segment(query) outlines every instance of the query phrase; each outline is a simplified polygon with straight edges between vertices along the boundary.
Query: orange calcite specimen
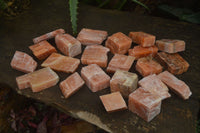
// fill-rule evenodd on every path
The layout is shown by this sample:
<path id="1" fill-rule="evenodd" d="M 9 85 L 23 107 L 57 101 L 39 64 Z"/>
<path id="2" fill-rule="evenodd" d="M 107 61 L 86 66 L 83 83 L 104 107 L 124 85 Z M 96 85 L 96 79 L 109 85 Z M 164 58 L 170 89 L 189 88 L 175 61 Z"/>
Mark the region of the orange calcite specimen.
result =
<path id="1" fill-rule="evenodd" d="M 129 49 L 129 55 L 135 57 L 137 59 L 148 56 L 152 56 L 153 57 L 157 54 L 158 50 L 159 49 L 155 46 L 147 47 L 138 46 L 136 46 L 132 49 Z"/>
<path id="2" fill-rule="evenodd" d="M 61 85 L 59 85 L 62 92 L 65 98 L 67 98 L 74 94 L 75 93 L 83 86 L 85 82 L 83 80 L 77 72 L 75 72 L 75 73 L 71 75 L 66 79 L 59 84 Z"/>
<path id="3" fill-rule="evenodd" d="M 50 55 L 55 52 L 57 52 L 55 48 L 49 43 L 46 41 L 42 41 L 42 42 L 37 43 L 39 44 L 35 44 L 31 46 L 29 46 L 29 48 L 38 59 L 41 60 L 46 58 Z"/>
<path id="4" fill-rule="evenodd" d="M 16 79 L 17 84 L 19 89 L 24 89 L 30 87 L 31 87 L 32 91 L 34 92 L 38 92 L 53 86 L 57 84 L 59 80 L 59 79 L 58 75 L 50 68 L 48 67 L 46 68 L 40 69 L 31 73 L 26 74 L 18 77 Z"/>
<path id="5" fill-rule="evenodd" d="M 91 65 L 86 66 L 81 69 L 81 76 L 84 80 L 89 89 L 91 89 L 92 92 L 96 92 L 98 91 L 106 88 L 109 87 L 110 82 L 110 78 L 99 66 L 95 64 L 91 64 Z"/>
<path id="6" fill-rule="evenodd" d="M 142 46 L 143 47 L 150 47 L 154 45 L 155 43 L 155 39 L 157 38 L 153 35 L 143 32 L 131 32 L 130 31 L 129 36 L 133 41 L 133 42 Z"/>
<path id="7" fill-rule="evenodd" d="M 39 37 L 34 38 L 33 41 L 35 43 L 39 43 L 39 42 L 53 38 L 57 35 L 60 34 L 64 34 L 65 32 L 65 30 L 63 29 L 57 29 L 57 30 L 47 33 Z"/>
<path id="8" fill-rule="evenodd" d="M 37 63 L 32 57 L 25 53 L 24 52 L 16 51 L 11 62 L 11 67 L 14 69 L 21 71 L 25 73 L 33 72 L 36 68 L 37 67 Z"/>
<path id="9" fill-rule="evenodd" d="M 160 96 L 151 93 L 142 88 L 138 88 L 138 89 L 129 95 L 128 106 L 129 106 L 129 110 L 135 113 L 146 121 L 148 122 L 150 121 L 160 113 L 161 107 L 161 100 Z"/>
<path id="10" fill-rule="evenodd" d="M 191 92 L 189 87 L 182 81 L 177 78 L 172 74 L 167 71 L 165 71 L 161 73 L 158 76 L 158 78 L 162 81 L 173 91 L 178 95 L 184 99 L 185 100 L 189 98 L 192 94 L 192 92 Z"/>
<path id="11" fill-rule="evenodd" d="M 106 41 L 106 42 L 105 46 L 108 47 L 113 54 L 125 54 L 129 51 L 128 50 L 131 46 L 132 42 L 131 38 L 130 38 L 124 34 L 120 32 L 116 33 L 109 37 L 108 38 Z"/>
<path id="12" fill-rule="evenodd" d="M 68 34 L 60 34 L 56 36 L 55 39 L 56 45 L 59 50 L 64 54 L 68 56 L 73 57 L 78 55 L 81 54 L 82 50 L 81 49 L 81 43 L 76 39 L 72 36 Z"/>
<path id="13" fill-rule="evenodd" d="M 121 110 L 127 109 L 127 106 L 121 94 L 119 93 L 121 92 L 115 92 L 113 93 L 100 96 L 100 98 L 107 112 L 109 113 Z"/>
<path id="14" fill-rule="evenodd" d="M 60 71 L 68 73 L 74 73 L 78 67 L 80 63 L 80 60 L 75 58 L 70 57 L 61 55 L 62 54 L 54 53 L 50 55 L 41 65 L 41 66 L 45 67 L 49 67 L 53 69 L 53 70 Z"/>
<path id="15" fill-rule="evenodd" d="M 135 58 L 131 56 L 128 56 L 119 54 L 115 54 L 109 63 L 109 64 L 106 71 L 110 73 L 114 73 L 116 70 L 120 70 L 129 71 L 129 70 L 131 67 L 133 63 Z"/>
<path id="16" fill-rule="evenodd" d="M 171 73 L 177 75 L 181 74 L 187 71 L 189 67 L 189 66 L 188 62 L 184 59 L 177 53 L 173 54 L 169 54 L 164 52 L 159 52 L 156 57 L 156 60 L 163 66 Z"/>
<path id="17" fill-rule="evenodd" d="M 91 45 L 100 44 L 106 39 L 107 35 L 108 35 L 106 31 L 99 30 L 95 30 L 83 28 L 78 35 L 77 39 L 82 43 L 80 44 L 87 45 Z"/>
<path id="18" fill-rule="evenodd" d="M 157 46 L 160 51 L 163 51 L 169 53 L 175 53 L 180 52 L 185 50 L 185 42 L 181 40 L 164 39 L 160 39 L 162 40 L 157 40 L 156 43 Z"/>
<path id="19" fill-rule="evenodd" d="M 162 72 L 162 66 L 157 62 L 151 58 L 149 57 L 146 57 L 138 59 L 137 63 L 136 64 L 136 69 L 143 77 L 147 76 L 151 74 L 160 74 L 158 73 Z"/>
<path id="20" fill-rule="evenodd" d="M 138 78 L 137 74 L 125 71 L 119 70 L 117 70 L 110 81 L 110 86 L 111 92 L 115 92 L 119 91 L 122 95 L 124 97 L 128 98 L 129 94 L 131 93 L 137 88 Z"/>
<path id="21" fill-rule="evenodd" d="M 156 94 L 160 96 L 162 100 L 168 98 L 172 96 L 169 94 L 167 86 L 154 74 L 152 75 L 150 75 L 140 80 L 138 83 L 141 87 L 147 91 L 152 92 L 150 93 Z"/>
<path id="22" fill-rule="evenodd" d="M 101 67 L 105 67 L 107 66 L 107 62 L 108 58 L 107 54 L 109 51 L 109 49 L 105 47 L 104 47 L 101 45 L 89 45 L 91 46 L 87 46 L 84 51 L 82 55 L 81 60 L 82 64 L 88 64 L 86 65 L 92 64 L 96 64 L 100 66 Z"/>

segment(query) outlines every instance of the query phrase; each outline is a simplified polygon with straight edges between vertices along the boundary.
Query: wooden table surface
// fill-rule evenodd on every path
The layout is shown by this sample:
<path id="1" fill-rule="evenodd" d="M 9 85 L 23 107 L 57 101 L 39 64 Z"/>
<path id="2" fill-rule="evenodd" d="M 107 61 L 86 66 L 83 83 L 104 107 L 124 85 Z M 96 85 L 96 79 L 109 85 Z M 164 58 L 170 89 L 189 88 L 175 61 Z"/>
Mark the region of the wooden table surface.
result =
<path id="1" fill-rule="evenodd" d="M 172 97 L 162 102 L 162 106 L 161 113 L 154 119 L 149 124 L 134 114 L 127 110 L 108 114 L 105 110 L 99 98 L 99 96 L 110 92 L 108 88 L 93 94 L 85 85 L 74 95 L 67 99 L 64 99 L 58 86 L 58 85 L 55 86 L 38 93 L 32 93 L 30 89 L 19 91 L 14 78 L 23 74 L 23 73 L 12 69 L 10 66 L 10 62 L 16 50 L 27 52 L 28 54 L 32 55 L 31 51 L 27 47 L 33 44 L 32 39 L 42 34 L 58 28 L 64 28 L 67 33 L 72 33 L 67 3 L 65 0 L 55 1 L 41 0 L 43 1 L 36 0 L 32 2 L 31 7 L 21 15 L 11 20 L 1 18 L 0 23 L 0 86 L 6 86 L 14 89 L 19 93 L 28 97 L 33 98 L 55 107 L 73 116 L 87 121 L 100 127 L 109 132 L 119 133 L 134 132 L 172 133 L 194 133 L 196 126 L 197 116 L 199 109 L 199 104 L 198 100 L 200 95 L 200 68 L 199 70 L 200 62 L 200 26 L 183 22 L 178 22 L 155 17 L 143 16 L 139 16 L 133 13 L 99 9 L 98 8 L 80 4 L 78 19 L 78 30 L 85 27 L 95 29 L 107 30 L 110 35 L 120 31 L 127 34 L 131 31 L 144 31 L 156 35 L 157 39 L 167 38 L 174 39 L 181 39 L 186 41 L 186 52 L 179 53 L 189 62 L 190 66 L 189 70 L 185 74 L 177 76 L 189 85 L 193 94 L 190 99 L 185 101 L 180 98 L 171 92 Z M 70 74 L 58 73 L 60 77 L 60 81 L 64 80 Z M 79 65 L 78 72 L 80 73 L 82 65 Z M 49 41 L 55 46 L 54 39 Z M 130 71 L 135 72 L 134 65 Z M 109 60 L 113 55 L 109 53 Z M 81 58 L 80 54 L 77 58 Z M 39 66 L 38 69 L 42 67 Z"/>

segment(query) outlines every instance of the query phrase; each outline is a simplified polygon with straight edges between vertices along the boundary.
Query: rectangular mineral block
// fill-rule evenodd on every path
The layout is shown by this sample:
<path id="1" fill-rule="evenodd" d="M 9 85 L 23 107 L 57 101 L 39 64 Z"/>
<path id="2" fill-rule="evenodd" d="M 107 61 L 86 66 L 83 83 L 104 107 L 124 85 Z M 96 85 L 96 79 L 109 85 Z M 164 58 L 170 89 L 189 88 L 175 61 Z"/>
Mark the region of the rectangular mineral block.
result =
<path id="1" fill-rule="evenodd" d="M 182 40 L 165 39 L 160 39 L 162 40 L 158 40 L 157 39 L 156 44 L 159 50 L 164 52 L 171 53 L 175 53 L 183 51 L 185 51 L 185 42 Z"/>
<path id="2" fill-rule="evenodd" d="M 132 49 L 129 49 L 129 56 L 132 56 L 136 58 L 137 59 L 148 56 L 152 56 L 153 57 L 157 54 L 158 50 L 159 49 L 155 46 L 148 47 L 136 46 Z"/>
<path id="3" fill-rule="evenodd" d="M 111 92 L 115 92 L 119 91 L 122 95 L 123 97 L 128 98 L 129 94 L 133 92 L 137 87 L 138 82 L 138 78 L 137 74 L 121 70 L 117 70 L 110 81 L 110 86 Z"/>
<path id="4" fill-rule="evenodd" d="M 146 57 L 142 58 L 138 59 L 138 60 L 136 64 L 136 69 L 143 77 L 153 74 L 158 74 L 163 71 L 161 70 L 163 69 L 161 65 L 156 61 L 150 57 Z"/>
<path id="5" fill-rule="evenodd" d="M 17 51 L 16 51 L 13 57 L 11 62 L 11 66 L 12 68 L 17 70 L 20 71 L 21 71 L 25 73 L 33 72 L 36 68 L 37 66 L 37 62 L 29 55 L 23 52 Z"/>
<path id="6" fill-rule="evenodd" d="M 57 52 L 57 51 L 51 44 L 46 41 L 41 41 L 43 42 L 40 42 L 36 44 L 29 46 L 29 48 L 33 53 L 39 60 L 42 60 L 46 58 L 50 55 L 55 52 Z"/>
<path id="7" fill-rule="evenodd" d="M 58 83 L 59 79 L 58 75 L 50 68 L 48 67 L 46 68 L 44 68 L 36 71 L 32 73 L 31 74 L 30 82 L 30 86 L 33 92 L 39 92 L 50 87 L 54 86 Z"/>
<path id="8" fill-rule="evenodd" d="M 65 98 L 67 98 L 74 94 L 75 93 L 83 86 L 85 82 L 84 81 L 76 71 L 75 73 L 74 73 L 68 77 L 63 81 L 61 82 L 59 86 Z"/>
<path id="9" fill-rule="evenodd" d="M 108 58 L 107 54 L 109 51 L 109 49 L 105 47 L 104 47 L 101 45 L 89 45 L 91 46 L 87 46 L 84 51 L 82 55 L 81 60 L 82 64 L 88 64 L 86 65 L 92 64 L 96 64 L 100 66 L 101 67 L 106 67 L 107 65 Z"/>
<path id="10" fill-rule="evenodd" d="M 121 32 L 118 32 L 108 37 L 108 39 L 106 41 L 105 46 L 108 47 L 113 54 L 125 54 L 129 51 L 128 50 L 131 46 L 132 42 L 131 38 L 130 38 Z"/>
<path id="11" fill-rule="evenodd" d="M 107 31 L 100 30 L 96 30 L 83 28 L 79 33 L 77 37 L 77 39 L 82 43 L 80 44 L 87 45 L 97 45 L 102 43 L 106 38 L 108 34 Z"/>
<path id="12" fill-rule="evenodd" d="M 65 30 L 63 29 L 58 29 L 53 31 L 40 36 L 33 39 L 33 41 L 35 44 L 40 42 L 46 40 L 53 38 L 57 35 L 60 34 L 64 34 L 65 32 Z"/>
<path id="13" fill-rule="evenodd" d="M 177 78 L 172 74 L 167 71 L 165 71 L 163 72 L 158 75 L 157 75 L 159 79 L 165 83 L 168 87 L 178 95 L 184 99 L 184 100 L 189 99 L 189 98 L 192 94 L 192 92 L 190 90 L 189 86 L 185 84 L 186 83 L 182 81 Z"/>
<path id="14" fill-rule="evenodd" d="M 80 60 L 79 59 L 66 56 L 64 56 L 60 54 L 56 53 L 52 53 L 41 65 L 43 67 L 49 67 L 54 70 L 63 72 L 68 73 L 74 73 L 78 67 L 80 63 Z"/>
<path id="15" fill-rule="evenodd" d="M 109 64 L 106 71 L 110 73 L 114 73 L 116 70 L 120 70 L 129 71 L 129 70 L 131 67 L 133 63 L 135 58 L 131 56 L 128 56 L 119 54 L 115 54 L 109 63 Z"/>
<path id="16" fill-rule="evenodd" d="M 81 44 L 77 39 L 72 36 L 68 34 L 60 34 L 55 37 L 55 42 L 58 49 L 65 55 L 72 57 L 76 56 L 80 54 L 81 54 L 82 50 L 81 49 Z"/>
<path id="17" fill-rule="evenodd" d="M 128 104 L 129 110 L 135 113 L 143 119 L 148 122 L 150 121 L 160 113 L 161 107 L 161 100 L 160 96 L 157 95 L 149 92 L 142 88 L 138 88 L 138 89 L 131 93 L 129 96 Z"/>
<path id="18" fill-rule="evenodd" d="M 121 110 L 127 109 L 127 106 L 121 94 L 119 93 L 121 92 L 115 92 L 113 93 L 100 96 L 100 98 L 105 108 L 108 113 L 115 112 Z"/>
<path id="19" fill-rule="evenodd" d="M 29 88 L 30 86 L 30 81 L 31 75 L 30 77 L 31 73 L 29 73 L 21 76 L 16 77 L 16 81 L 19 89 L 21 90 L 22 89 Z"/>
<path id="20" fill-rule="evenodd" d="M 170 54 L 163 52 L 159 52 L 156 57 L 155 57 L 158 62 L 163 66 L 171 73 L 177 75 L 181 74 L 187 71 L 189 67 L 189 65 L 187 61 L 181 57 L 178 53 Z"/>
<path id="21" fill-rule="evenodd" d="M 81 76 L 84 80 L 89 89 L 93 92 L 97 92 L 98 91 L 106 88 L 109 87 L 110 83 L 110 78 L 99 66 L 95 64 L 92 64 L 84 67 L 82 67 L 81 72 Z"/>
<path id="22" fill-rule="evenodd" d="M 168 87 L 154 74 L 152 75 L 148 75 L 150 76 L 145 77 L 138 82 L 139 86 L 140 86 L 147 91 L 151 92 L 152 93 L 160 96 L 162 100 L 167 98 L 171 97 L 171 96 L 168 91 Z"/>
<path id="23" fill-rule="evenodd" d="M 133 41 L 133 42 L 142 46 L 143 47 L 150 47 L 154 45 L 155 43 L 155 39 L 157 38 L 153 35 L 143 32 L 131 32 L 130 31 L 129 36 Z"/>

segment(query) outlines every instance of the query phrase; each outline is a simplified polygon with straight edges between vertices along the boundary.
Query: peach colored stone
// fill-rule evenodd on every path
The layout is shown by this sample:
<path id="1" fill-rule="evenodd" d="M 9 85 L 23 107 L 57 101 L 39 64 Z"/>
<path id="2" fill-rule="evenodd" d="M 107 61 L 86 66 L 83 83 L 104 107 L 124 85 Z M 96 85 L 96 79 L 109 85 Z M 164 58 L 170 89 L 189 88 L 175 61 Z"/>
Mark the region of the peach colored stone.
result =
<path id="1" fill-rule="evenodd" d="M 110 35 L 106 41 L 106 42 L 105 46 L 108 47 L 113 54 L 125 54 L 129 51 L 128 50 L 131 46 L 132 42 L 131 38 L 130 38 L 121 32 L 118 32 L 116 33 L 111 36 Z"/>
<path id="2" fill-rule="evenodd" d="M 138 59 L 137 63 L 136 64 L 136 69 L 143 77 L 147 76 L 151 74 L 160 74 L 158 73 L 162 72 L 162 67 L 158 62 L 154 60 L 150 57 L 146 57 Z"/>
<path id="3" fill-rule="evenodd" d="M 190 90 L 189 86 L 185 84 L 186 83 L 182 81 L 177 78 L 172 74 L 167 71 L 165 71 L 161 73 L 158 76 L 158 78 L 162 81 L 173 91 L 178 95 L 184 99 L 184 100 L 189 99 L 189 98 L 192 94 L 192 92 Z"/>
<path id="4" fill-rule="evenodd" d="M 75 58 L 70 57 L 61 55 L 62 54 L 54 53 L 50 55 L 41 65 L 43 67 L 49 67 L 53 69 L 53 70 L 69 73 L 74 73 L 78 67 L 80 63 L 80 60 Z"/>
<path id="5" fill-rule="evenodd" d="M 55 30 L 51 32 L 45 34 L 35 38 L 33 40 L 34 43 L 39 43 L 39 42 L 53 38 L 57 35 L 60 34 L 64 34 L 65 32 L 65 30 L 63 29 L 59 29 Z"/>
<path id="6" fill-rule="evenodd" d="M 185 51 L 185 42 L 182 40 L 165 39 L 160 39 L 162 40 L 157 40 L 156 43 L 157 46 L 160 51 L 163 51 L 169 53 L 175 53 L 183 51 Z"/>
<path id="7" fill-rule="evenodd" d="M 72 36 L 68 34 L 60 34 L 55 37 L 55 42 L 58 49 L 64 54 L 68 56 L 73 57 L 78 55 L 81 54 L 82 50 L 81 49 L 81 43 L 76 39 Z"/>
<path id="8" fill-rule="evenodd" d="M 160 113 L 161 107 L 161 99 L 158 95 L 150 93 L 150 92 L 142 88 L 138 88 L 138 89 L 129 95 L 128 106 L 129 106 L 129 110 L 135 113 L 143 119 L 148 122 L 152 120 L 154 118 Z"/>
<path id="9" fill-rule="evenodd" d="M 105 47 L 104 47 L 101 45 L 89 45 L 91 46 L 87 46 L 84 51 L 82 55 L 81 60 L 82 64 L 88 64 L 86 65 L 92 64 L 96 64 L 100 66 L 101 67 L 106 67 L 107 65 L 108 58 L 107 54 L 109 51 L 109 49 Z"/>
<path id="10" fill-rule="evenodd" d="M 168 91 L 168 87 L 154 74 L 152 75 L 150 75 L 142 79 L 138 82 L 139 86 L 140 86 L 147 91 L 152 92 L 150 93 L 156 94 L 160 96 L 162 100 L 167 98 L 171 97 L 171 96 Z"/>
<path id="11" fill-rule="evenodd" d="M 46 41 L 41 41 L 43 42 L 39 42 L 38 44 L 35 44 L 31 46 L 29 46 L 29 48 L 33 53 L 39 60 L 42 60 L 46 58 L 50 55 L 55 52 L 57 52 L 57 51 L 51 44 Z"/>
<path id="12" fill-rule="evenodd" d="M 158 50 L 159 49 L 155 46 L 147 47 L 138 46 L 136 46 L 132 49 L 129 49 L 129 55 L 135 57 L 137 59 L 148 56 L 152 56 L 153 57 L 157 54 Z"/>
<path id="13" fill-rule="evenodd" d="M 157 38 L 153 35 L 143 32 L 131 32 L 130 31 L 129 36 L 133 41 L 133 42 L 142 46 L 143 47 L 150 47 L 154 45 L 155 43 L 155 39 Z"/>
<path id="14" fill-rule="evenodd" d="M 108 35 L 106 31 L 98 30 L 89 29 L 83 28 L 78 35 L 77 38 L 81 43 L 81 44 L 86 45 L 91 45 L 100 44 L 106 39 L 107 35 Z"/>
<path id="15" fill-rule="evenodd" d="M 93 92 L 97 92 L 98 91 L 106 88 L 109 87 L 110 79 L 110 78 L 99 66 L 95 64 L 92 64 L 84 67 L 82 67 L 81 72 L 81 76 L 84 80 L 89 89 Z"/>
<path id="16" fill-rule="evenodd" d="M 115 92 L 113 93 L 100 96 L 100 98 L 105 108 L 108 113 L 115 112 L 121 110 L 127 109 L 127 106 L 121 94 L 119 93 L 121 92 Z"/>
<path id="17" fill-rule="evenodd" d="M 113 73 L 117 70 L 120 70 L 129 71 L 129 70 L 131 67 L 133 63 L 135 58 L 131 56 L 128 56 L 119 54 L 115 54 L 109 63 L 109 64 L 107 68 L 107 72 L 112 73 Z"/>
<path id="18" fill-rule="evenodd" d="M 128 98 L 129 94 L 133 92 L 137 87 L 138 82 L 138 78 L 137 74 L 121 70 L 117 70 L 110 81 L 110 86 L 111 92 L 115 92 L 119 91 L 122 95 L 124 97 Z"/>
<path id="19" fill-rule="evenodd" d="M 171 73 L 177 75 L 181 74 L 187 71 L 189 67 L 189 65 L 187 61 L 181 57 L 178 53 L 170 54 L 163 52 L 159 52 L 156 57 L 156 60 L 163 66 Z"/>
<path id="20" fill-rule="evenodd" d="M 83 80 L 77 72 L 74 73 L 65 79 L 65 80 L 61 82 L 59 86 L 65 98 L 67 98 L 74 94 L 75 93 L 83 86 L 85 82 Z"/>
<path id="21" fill-rule="evenodd" d="M 37 67 L 37 63 L 32 57 L 25 53 L 24 52 L 16 51 L 11 62 L 11 67 L 14 69 L 21 71 L 25 73 L 33 72 L 36 68 Z"/>

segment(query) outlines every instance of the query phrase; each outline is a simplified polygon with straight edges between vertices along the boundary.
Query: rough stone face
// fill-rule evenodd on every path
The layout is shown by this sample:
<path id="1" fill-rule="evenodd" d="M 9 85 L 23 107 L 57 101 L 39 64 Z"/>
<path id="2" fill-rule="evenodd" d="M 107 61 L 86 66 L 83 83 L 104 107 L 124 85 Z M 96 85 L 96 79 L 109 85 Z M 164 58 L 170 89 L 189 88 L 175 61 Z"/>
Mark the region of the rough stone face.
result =
<path id="1" fill-rule="evenodd" d="M 162 67 L 158 62 L 154 60 L 150 57 L 146 57 L 142 58 L 138 59 L 138 60 L 136 64 L 136 69 L 143 77 L 153 74 L 160 74 L 158 73 L 162 72 Z"/>
<path id="2" fill-rule="evenodd" d="M 184 100 L 189 99 L 189 98 L 192 94 L 192 92 L 190 90 L 189 86 L 185 84 L 186 83 L 182 81 L 177 78 L 172 74 L 167 71 L 163 71 L 165 72 L 160 73 L 158 76 L 159 79 L 163 82 L 173 91 L 178 95 L 184 99 Z"/>
<path id="3" fill-rule="evenodd" d="M 171 73 L 177 75 L 181 74 L 187 71 L 189 67 L 189 66 L 188 62 L 184 59 L 177 53 L 173 54 L 169 54 L 164 52 L 159 52 L 156 57 L 156 60 L 163 66 Z"/>
<path id="4" fill-rule="evenodd" d="M 111 92 L 115 92 L 119 91 L 122 95 L 124 97 L 128 98 L 129 94 L 131 93 L 137 88 L 138 78 L 137 74 L 125 71 L 119 70 L 117 70 L 110 81 L 110 86 Z"/>
<path id="5" fill-rule="evenodd" d="M 64 56 L 60 54 L 56 53 L 52 53 L 41 65 L 43 67 L 49 67 L 53 69 L 54 70 L 63 72 L 68 73 L 74 73 L 78 67 L 80 63 L 80 60 L 79 59 L 66 56 Z"/>
<path id="6" fill-rule="evenodd" d="M 132 49 L 129 49 L 129 55 L 135 57 L 137 59 L 148 56 L 152 56 L 153 57 L 157 54 L 158 50 L 159 49 L 155 46 L 147 47 L 138 46 L 136 46 Z"/>
<path id="7" fill-rule="evenodd" d="M 78 35 L 77 38 L 81 43 L 81 44 L 86 45 L 91 45 L 100 44 L 106 39 L 107 35 L 108 35 L 106 31 L 98 30 L 89 29 L 83 28 Z"/>
<path id="8" fill-rule="evenodd" d="M 110 82 L 110 78 L 99 66 L 95 64 L 92 64 L 84 67 L 82 67 L 81 72 L 81 76 L 84 80 L 89 89 L 91 89 L 92 92 L 96 92 L 98 91 L 106 88 L 109 87 Z"/>
<path id="9" fill-rule="evenodd" d="M 67 98 L 74 94 L 75 93 L 83 86 L 85 82 L 84 81 L 76 71 L 75 73 L 66 78 L 65 80 L 61 82 L 59 86 L 65 98 Z"/>
<path id="10" fill-rule="evenodd" d="M 128 106 L 129 106 L 129 110 L 135 113 L 143 119 L 148 122 L 150 121 L 160 113 L 161 107 L 161 99 L 159 95 L 153 94 L 148 91 L 147 91 L 142 88 L 138 88 L 138 89 L 129 95 Z"/>
<path id="11" fill-rule="evenodd" d="M 160 39 L 162 40 L 156 40 L 156 44 L 159 50 L 164 52 L 171 53 L 175 53 L 183 51 L 185 51 L 185 42 L 182 40 L 165 39 Z"/>
<path id="12" fill-rule="evenodd" d="M 119 33 L 116 33 L 111 36 L 110 35 L 106 41 L 106 42 L 105 46 L 108 47 L 113 54 L 125 54 L 129 51 L 128 50 L 131 46 L 132 42 L 131 38 L 130 38 L 121 32 L 117 32 Z"/>
<path id="13" fill-rule="evenodd" d="M 68 56 L 73 57 L 78 55 L 81 54 L 82 50 L 81 49 L 81 43 L 76 39 L 72 36 L 68 34 L 60 34 L 56 36 L 55 39 L 56 45 L 59 50 L 64 54 Z"/>
<path id="14" fill-rule="evenodd" d="M 100 98 L 105 108 L 108 113 L 117 111 L 127 109 L 127 106 L 121 94 L 119 93 L 121 92 L 115 92 L 113 93 L 100 96 Z"/>
<path id="15" fill-rule="evenodd" d="M 84 51 L 82 55 L 81 60 L 82 64 L 88 65 L 91 64 L 96 64 L 100 66 L 101 67 L 106 67 L 107 65 L 108 58 L 107 54 L 109 51 L 109 49 L 105 47 L 104 47 L 101 45 L 89 45 L 91 46 L 87 46 Z"/>
<path id="16" fill-rule="evenodd" d="M 143 47 L 150 47 L 154 45 L 155 43 L 155 39 L 157 38 L 153 35 L 143 32 L 131 32 L 130 31 L 129 36 L 133 41 L 133 42 L 142 46 Z"/>
<path id="17" fill-rule="evenodd" d="M 26 74 L 18 77 L 16 79 L 17 84 L 19 89 L 24 89 L 29 87 L 31 88 L 33 92 L 39 92 L 43 90 L 53 86 L 57 84 L 59 80 L 59 79 L 58 75 L 50 68 L 48 67 L 46 68 L 40 69 L 31 73 Z"/>
<path id="18" fill-rule="evenodd" d="M 150 75 L 142 79 L 138 82 L 139 86 L 140 86 L 147 91 L 151 92 L 152 93 L 160 96 L 162 100 L 167 98 L 171 97 L 171 96 L 168 91 L 168 87 L 154 74 L 152 75 Z"/>
<path id="19" fill-rule="evenodd" d="M 113 73 L 117 70 L 120 70 L 129 71 L 129 70 L 131 67 L 133 63 L 135 58 L 131 56 L 128 56 L 119 54 L 115 54 L 109 63 L 109 64 L 107 68 L 107 72 L 112 73 Z"/>
<path id="20" fill-rule="evenodd" d="M 35 44 L 40 42 L 46 40 L 53 38 L 57 35 L 60 34 L 64 34 L 65 32 L 65 30 L 63 29 L 58 29 L 53 31 L 40 36 L 33 39 L 33 41 Z"/>
<path id="21" fill-rule="evenodd" d="M 38 43 L 31 46 L 29 46 L 29 48 L 33 53 L 39 60 L 42 60 L 46 58 L 50 55 L 55 52 L 57 52 L 57 50 L 49 43 L 45 40 L 46 41 L 42 41 Z"/>
<path id="22" fill-rule="evenodd" d="M 24 52 L 16 51 L 12 59 L 11 63 L 10 63 L 12 68 L 17 70 L 20 71 L 21 71 L 25 73 L 33 72 L 36 68 L 37 66 L 37 62 L 29 55 L 25 53 Z"/>

